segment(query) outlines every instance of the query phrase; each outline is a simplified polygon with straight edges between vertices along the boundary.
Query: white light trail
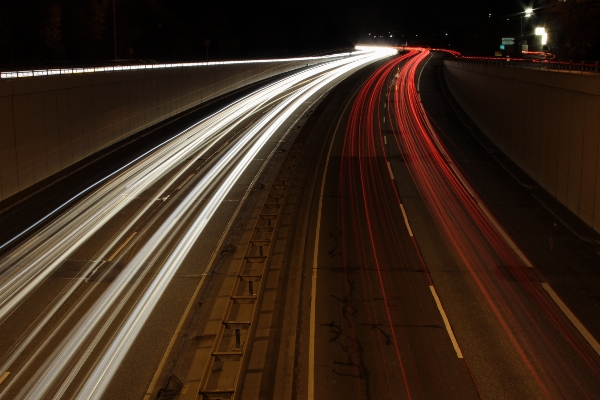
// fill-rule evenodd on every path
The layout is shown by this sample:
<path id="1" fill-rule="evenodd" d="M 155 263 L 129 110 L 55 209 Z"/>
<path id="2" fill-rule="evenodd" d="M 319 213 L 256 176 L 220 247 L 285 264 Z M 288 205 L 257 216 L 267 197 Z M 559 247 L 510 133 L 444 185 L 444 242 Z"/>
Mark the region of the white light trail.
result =
<path id="1" fill-rule="evenodd" d="M 247 117 L 270 101 L 300 83 L 304 83 L 272 109 L 231 145 L 185 196 L 180 197 L 180 203 L 138 252 L 62 342 L 40 366 L 20 392 L 20 398 L 45 398 L 63 395 L 102 336 L 136 288 L 141 284 L 144 274 L 139 272 L 151 266 L 188 219 L 200 200 L 207 198 L 207 203 L 156 274 L 138 302 L 121 327 L 79 393 L 80 398 L 99 398 L 127 351 L 179 266 L 226 195 L 253 158 L 278 128 L 312 95 L 344 74 L 373 61 L 394 54 L 395 50 L 365 51 L 356 56 L 334 61 L 314 67 L 272 84 L 244 98 L 206 119 L 115 176 L 39 233 L 19 247 L 0 263 L 0 323 L 75 250 L 130 202 L 167 174 L 178 168 L 183 160 L 193 155 L 197 158 L 209 150 L 218 138 L 236 127 Z M 53 304 L 50 311 L 2 364 L 2 370 L 6 370 L 32 340 L 42 327 L 83 280 L 74 280 L 63 297 Z M 103 259 L 128 233 L 152 203 L 148 202 L 144 209 L 136 214 L 110 243 L 105 246 L 96 259 Z M 161 196 L 187 170 L 181 169 L 163 185 L 157 196 Z M 36 364 L 32 362 L 50 341 L 46 340 L 27 363 L 28 367 Z M 84 272 L 86 274 L 98 266 L 92 262 Z M 211 198 L 205 197 L 215 190 Z M 58 392 L 51 393 L 59 386 Z"/>

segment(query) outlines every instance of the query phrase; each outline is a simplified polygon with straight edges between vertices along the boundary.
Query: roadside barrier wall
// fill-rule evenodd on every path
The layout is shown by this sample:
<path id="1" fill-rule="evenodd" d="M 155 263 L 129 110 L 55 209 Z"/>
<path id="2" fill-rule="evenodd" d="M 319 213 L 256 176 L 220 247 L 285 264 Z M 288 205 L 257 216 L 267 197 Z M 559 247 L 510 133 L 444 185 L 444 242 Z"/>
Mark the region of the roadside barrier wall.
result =
<path id="1" fill-rule="evenodd" d="M 0 82 L 0 200 L 5 199 L 98 151 L 127 137 L 177 114 L 223 94 L 261 80 L 296 69 L 336 59 L 336 58 L 306 60 L 221 64 L 145 69 L 22 77 L 11 78 L 9 74 L 3 73 Z"/>
<path id="2" fill-rule="evenodd" d="M 536 70 L 444 60 L 444 76 L 452 93 L 464 110 L 489 139 L 540 185 L 589 225 L 600 233 L 600 77 L 592 73 L 576 73 Z"/>

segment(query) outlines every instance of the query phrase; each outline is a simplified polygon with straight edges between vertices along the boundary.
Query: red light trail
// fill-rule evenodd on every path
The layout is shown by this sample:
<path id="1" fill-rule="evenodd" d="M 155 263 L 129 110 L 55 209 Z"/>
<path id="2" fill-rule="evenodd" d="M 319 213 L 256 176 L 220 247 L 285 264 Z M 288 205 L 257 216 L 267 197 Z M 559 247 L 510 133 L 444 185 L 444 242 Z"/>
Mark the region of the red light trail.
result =
<path id="1" fill-rule="evenodd" d="M 378 376 L 388 380 L 379 382 L 380 391 L 388 387 L 390 398 L 393 377 L 397 374 L 403 381 L 405 393 L 401 398 L 422 398 L 424 389 L 409 378 L 416 366 L 415 355 L 403 345 L 406 335 L 405 331 L 395 328 L 402 317 L 395 308 L 389 306 L 397 283 L 389 272 L 388 260 L 397 260 L 397 266 L 428 271 L 422 261 L 399 243 L 413 240 L 402 224 L 401 200 L 395 189 L 393 175 L 386 155 L 384 135 L 392 136 L 403 155 L 408 170 L 439 231 L 450 249 L 495 330 L 517 356 L 517 361 L 538 393 L 544 398 L 591 398 L 595 395 L 585 391 L 585 378 L 574 374 L 572 365 L 583 366 L 590 372 L 588 376 L 600 380 L 600 361 L 580 334 L 551 299 L 540 283 L 545 281 L 520 252 L 478 196 L 445 148 L 421 103 L 415 80 L 420 66 L 429 57 L 429 50 L 412 48 L 409 52 L 386 63 L 377 70 L 364 85 L 357 96 L 350 115 L 343 146 L 339 185 L 339 223 L 342 233 L 342 263 L 349 269 L 349 253 L 359 259 L 364 299 L 382 295 L 386 315 L 378 314 L 374 305 L 367 309 L 371 324 L 390 326 L 398 372 L 394 370 L 395 363 L 384 357 Z M 342 309 L 343 330 L 352 342 L 353 316 Z M 384 353 L 382 336 L 373 330 L 370 341 L 373 351 Z M 400 295 L 418 304 L 416 295 L 419 288 L 415 285 Z M 344 290 L 349 293 L 354 287 L 347 276 Z M 381 98 L 387 92 L 385 108 L 381 107 Z M 376 275 L 369 274 L 366 265 L 372 265 Z M 468 365 L 470 353 L 464 354 Z"/>

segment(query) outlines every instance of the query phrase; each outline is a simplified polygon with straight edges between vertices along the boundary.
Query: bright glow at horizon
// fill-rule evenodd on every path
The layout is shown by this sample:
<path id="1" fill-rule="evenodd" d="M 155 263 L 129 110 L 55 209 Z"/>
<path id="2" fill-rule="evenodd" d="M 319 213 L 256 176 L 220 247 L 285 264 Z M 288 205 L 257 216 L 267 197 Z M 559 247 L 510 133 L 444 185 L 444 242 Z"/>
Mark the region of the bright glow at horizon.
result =
<path id="1" fill-rule="evenodd" d="M 397 51 L 395 48 L 387 46 L 380 46 L 360 45 L 356 45 L 355 48 L 356 50 L 368 52 L 371 51 L 375 51 L 379 52 L 380 51 L 389 52 L 389 55 L 397 53 Z"/>

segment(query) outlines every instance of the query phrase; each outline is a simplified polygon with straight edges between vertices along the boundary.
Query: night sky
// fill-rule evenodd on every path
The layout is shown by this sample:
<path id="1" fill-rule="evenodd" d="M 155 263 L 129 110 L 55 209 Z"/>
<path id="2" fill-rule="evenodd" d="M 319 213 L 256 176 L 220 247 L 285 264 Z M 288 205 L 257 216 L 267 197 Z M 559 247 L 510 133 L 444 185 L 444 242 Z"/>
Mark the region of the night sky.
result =
<path id="1" fill-rule="evenodd" d="M 519 13 L 528 5 L 519 0 L 411 0 L 381 1 L 335 0 L 255 1 L 125 0 L 116 0 L 117 59 L 165 61 L 206 60 L 205 39 L 211 40 L 208 53 L 210 60 L 301 55 L 351 47 L 358 43 L 422 45 L 455 49 L 467 54 L 492 55 L 501 37 L 519 35 Z M 31 66 L 56 63 L 96 63 L 114 59 L 113 24 L 113 0 L 1 0 L 0 5 L 0 63 L 4 66 Z M 540 7 L 539 16 L 552 0 L 538 0 L 534 6 Z M 598 0 L 577 0 L 598 3 Z"/>

